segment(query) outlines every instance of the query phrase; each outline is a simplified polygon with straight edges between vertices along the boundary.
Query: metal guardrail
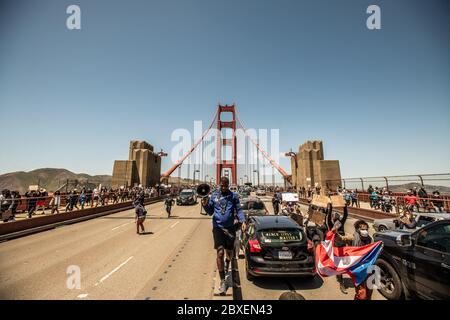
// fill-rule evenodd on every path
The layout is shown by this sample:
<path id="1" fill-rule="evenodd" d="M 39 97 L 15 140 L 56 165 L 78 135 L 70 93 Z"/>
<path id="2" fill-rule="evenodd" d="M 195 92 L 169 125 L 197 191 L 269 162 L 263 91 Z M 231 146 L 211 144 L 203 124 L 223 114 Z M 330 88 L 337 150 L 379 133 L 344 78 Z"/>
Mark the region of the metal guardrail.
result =
<path id="1" fill-rule="evenodd" d="M 346 178 L 340 180 L 342 187 L 346 189 L 356 189 L 360 191 L 367 190 L 370 185 L 373 187 L 383 188 L 395 192 L 403 192 L 414 187 L 414 186 L 423 187 L 427 192 L 431 193 L 436 190 L 440 190 L 440 194 L 446 194 L 450 195 L 450 173 L 441 173 L 437 174 L 426 174 L 408 175 L 388 176 L 368 177 Z"/>

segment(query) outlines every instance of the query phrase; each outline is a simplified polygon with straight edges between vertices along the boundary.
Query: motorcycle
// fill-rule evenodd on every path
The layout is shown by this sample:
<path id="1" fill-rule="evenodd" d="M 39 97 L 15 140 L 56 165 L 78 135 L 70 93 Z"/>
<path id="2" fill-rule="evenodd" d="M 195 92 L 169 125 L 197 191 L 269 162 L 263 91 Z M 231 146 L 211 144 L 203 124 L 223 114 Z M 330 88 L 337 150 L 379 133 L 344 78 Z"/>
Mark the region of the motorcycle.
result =
<path id="1" fill-rule="evenodd" d="M 391 213 L 391 210 L 392 212 L 394 205 L 395 207 L 395 202 L 392 200 L 382 200 L 381 203 L 381 209 L 382 211 L 387 213 Z"/>

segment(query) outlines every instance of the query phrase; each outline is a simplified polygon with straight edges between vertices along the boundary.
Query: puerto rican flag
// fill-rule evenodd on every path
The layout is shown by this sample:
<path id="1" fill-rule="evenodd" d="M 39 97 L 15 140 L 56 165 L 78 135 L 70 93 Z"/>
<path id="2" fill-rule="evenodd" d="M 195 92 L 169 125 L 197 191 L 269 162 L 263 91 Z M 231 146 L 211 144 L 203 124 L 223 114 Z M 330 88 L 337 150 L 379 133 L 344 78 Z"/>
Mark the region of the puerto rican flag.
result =
<path id="1" fill-rule="evenodd" d="M 349 246 L 343 247 L 333 247 L 335 233 L 329 231 L 326 235 L 325 241 L 324 241 L 316 247 L 316 267 L 320 275 L 324 277 L 333 276 L 343 274 L 348 274 L 352 279 L 356 287 L 357 286 L 364 282 L 368 275 L 368 268 L 373 265 L 374 265 L 383 247 L 382 241 L 378 241 L 361 247 L 353 247 Z"/>

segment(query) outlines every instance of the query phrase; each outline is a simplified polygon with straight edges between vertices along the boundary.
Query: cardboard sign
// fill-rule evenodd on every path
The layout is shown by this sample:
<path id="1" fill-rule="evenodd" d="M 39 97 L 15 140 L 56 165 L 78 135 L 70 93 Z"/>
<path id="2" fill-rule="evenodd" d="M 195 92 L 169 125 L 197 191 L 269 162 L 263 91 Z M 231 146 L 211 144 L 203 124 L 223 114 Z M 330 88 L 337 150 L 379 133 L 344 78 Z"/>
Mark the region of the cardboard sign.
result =
<path id="1" fill-rule="evenodd" d="M 335 208 L 340 207 L 345 207 L 346 205 L 346 203 L 344 199 L 341 195 L 334 195 L 330 197 L 331 199 L 332 206 Z"/>
<path id="2" fill-rule="evenodd" d="M 326 217 L 327 216 L 323 213 L 315 210 L 309 213 L 309 220 L 320 226 L 325 225 Z"/>
<path id="3" fill-rule="evenodd" d="M 282 193 L 282 201 L 291 202 L 298 202 L 299 200 L 298 198 L 298 194 L 294 193 Z"/>
<path id="4" fill-rule="evenodd" d="M 326 208 L 328 204 L 329 202 L 330 204 L 330 200 L 328 197 L 320 195 L 314 195 L 312 200 L 310 204 L 319 207 Z"/>

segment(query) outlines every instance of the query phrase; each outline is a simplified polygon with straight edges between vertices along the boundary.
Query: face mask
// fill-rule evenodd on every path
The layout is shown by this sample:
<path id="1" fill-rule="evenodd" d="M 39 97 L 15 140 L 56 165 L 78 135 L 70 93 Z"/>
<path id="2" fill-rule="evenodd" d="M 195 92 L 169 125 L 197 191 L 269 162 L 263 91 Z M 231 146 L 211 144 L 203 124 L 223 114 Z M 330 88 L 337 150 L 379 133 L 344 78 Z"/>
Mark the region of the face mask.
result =
<path id="1" fill-rule="evenodd" d="M 365 237 L 369 236 L 368 230 L 360 230 L 360 232 L 361 236 Z"/>

